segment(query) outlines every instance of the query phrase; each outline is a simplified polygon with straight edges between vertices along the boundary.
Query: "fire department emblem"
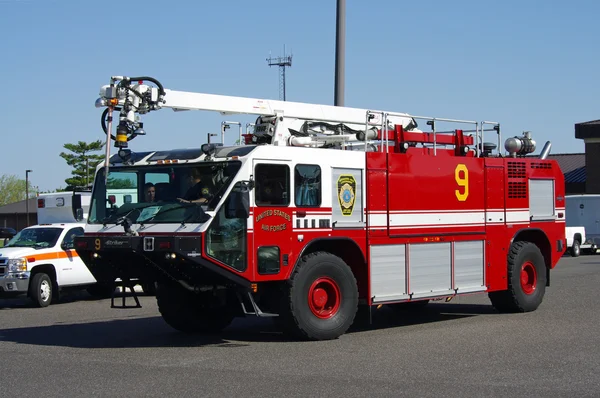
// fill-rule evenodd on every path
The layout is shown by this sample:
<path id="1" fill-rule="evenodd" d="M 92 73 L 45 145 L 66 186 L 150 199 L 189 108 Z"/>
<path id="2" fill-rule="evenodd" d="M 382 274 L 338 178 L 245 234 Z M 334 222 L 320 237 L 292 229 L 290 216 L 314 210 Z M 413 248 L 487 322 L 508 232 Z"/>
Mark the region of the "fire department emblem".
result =
<path id="1" fill-rule="evenodd" d="M 203 196 L 208 195 L 209 193 L 209 189 L 207 188 L 202 188 L 202 192 L 201 190 Z"/>
<path id="2" fill-rule="evenodd" d="M 352 175 L 341 175 L 338 179 L 337 183 L 338 191 L 338 199 L 340 206 L 341 212 L 343 216 L 348 216 L 352 215 L 355 199 L 356 181 Z"/>

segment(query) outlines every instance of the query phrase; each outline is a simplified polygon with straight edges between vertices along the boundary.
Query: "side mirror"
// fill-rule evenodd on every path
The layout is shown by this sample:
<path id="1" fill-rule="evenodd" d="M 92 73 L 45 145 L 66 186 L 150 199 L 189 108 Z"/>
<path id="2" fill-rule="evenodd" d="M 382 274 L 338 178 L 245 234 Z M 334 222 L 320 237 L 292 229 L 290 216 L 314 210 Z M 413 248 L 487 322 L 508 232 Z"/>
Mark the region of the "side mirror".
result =
<path id="1" fill-rule="evenodd" d="M 81 208 L 77 208 L 75 211 L 75 218 L 78 222 L 79 221 L 83 220 L 83 209 Z"/>
<path id="2" fill-rule="evenodd" d="M 247 184 L 241 183 L 237 183 L 233 190 L 231 192 L 229 196 L 224 205 L 225 207 L 225 216 L 227 219 L 244 218 L 244 219 L 249 217 L 249 188 Z"/>

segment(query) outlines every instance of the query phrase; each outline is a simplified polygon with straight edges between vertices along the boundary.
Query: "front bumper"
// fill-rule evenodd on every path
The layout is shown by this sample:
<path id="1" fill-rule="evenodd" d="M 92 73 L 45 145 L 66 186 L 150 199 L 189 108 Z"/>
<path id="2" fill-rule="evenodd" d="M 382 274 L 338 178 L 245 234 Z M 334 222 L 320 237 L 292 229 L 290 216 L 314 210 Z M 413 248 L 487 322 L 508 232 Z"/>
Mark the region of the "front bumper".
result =
<path id="1" fill-rule="evenodd" d="M 30 275 L 28 271 L 16 274 L 6 274 L 0 277 L 0 292 L 15 293 L 27 293 L 29 288 Z"/>
<path id="2" fill-rule="evenodd" d="M 232 270 L 227 269 L 212 262 L 202 256 L 202 242 L 200 236 L 158 236 L 129 236 L 85 235 L 75 238 L 75 247 L 77 252 L 90 271 L 98 281 L 121 279 L 142 279 L 147 278 L 149 274 L 156 277 L 167 276 L 170 280 L 183 281 L 193 286 L 201 281 L 205 284 L 217 284 L 232 283 L 245 287 L 250 287 L 250 282 Z"/>

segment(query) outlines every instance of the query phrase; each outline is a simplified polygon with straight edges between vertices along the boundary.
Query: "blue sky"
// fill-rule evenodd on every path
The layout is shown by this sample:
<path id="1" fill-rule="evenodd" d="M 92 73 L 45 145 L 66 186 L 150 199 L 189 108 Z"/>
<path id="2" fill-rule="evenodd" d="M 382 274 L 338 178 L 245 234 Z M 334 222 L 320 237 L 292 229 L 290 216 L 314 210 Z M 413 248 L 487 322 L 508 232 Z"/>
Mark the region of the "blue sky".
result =
<path id="1" fill-rule="evenodd" d="M 155 77 L 169 89 L 278 99 L 278 70 L 267 66 L 266 57 L 282 55 L 284 44 L 293 54 L 293 66 L 287 71 L 287 99 L 291 101 L 333 104 L 335 33 L 335 0 L 273 1 L 152 1 L 95 2 L 72 0 L 0 0 L 0 75 L 4 77 L 0 99 L 2 151 L 0 174 L 15 174 L 24 179 L 25 169 L 32 169 L 31 182 L 43 191 L 62 187 L 71 170 L 59 155 L 64 143 L 104 139 L 99 123 L 101 111 L 93 106 L 101 85 L 107 84 L 111 75 L 143 75 Z M 599 80 L 600 60 L 598 50 L 600 1 L 433 1 L 367 1 L 347 0 L 346 63 L 346 106 L 469 120 L 495 120 L 501 122 L 504 138 L 531 130 L 540 148 L 547 139 L 553 142 L 553 153 L 584 152 L 583 142 L 574 138 L 574 123 L 600 118 Z M 165 110 L 144 117 L 147 135 L 130 142 L 133 150 L 165 149 L 197 146 L 206 141 L 207 132 L 218 132 L 223 116 L 205 112 L 176 113 Z M 232 120 L 253 121 L 253 117 L 227 117 Z"/>

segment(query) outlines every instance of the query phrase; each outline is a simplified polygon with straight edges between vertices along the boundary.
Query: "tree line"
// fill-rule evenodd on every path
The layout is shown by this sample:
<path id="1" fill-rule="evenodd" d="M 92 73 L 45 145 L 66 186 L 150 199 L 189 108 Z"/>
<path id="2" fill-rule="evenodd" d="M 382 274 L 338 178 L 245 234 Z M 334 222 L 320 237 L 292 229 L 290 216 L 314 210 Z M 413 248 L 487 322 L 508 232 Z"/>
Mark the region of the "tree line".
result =
<path id="1" fill-rule="evenodd" d="M 62 145 L 66 152 L 62 152 L 58 155 L 64 159 L 71 168 L 71 176 L 65 179 L 66 187 L 59 187 L 53 190 L 47 192 L 71 191 L 75 189 L 89 189 L 93 182 L 95 171 L 97 166 L 103 159 L 103 155 L 98 153 L 106 145 L 102 141 L 98 140 L 89 143 L 82 141 L 75 143 L 69 143 Z M 26 187 L 26 180 L 14 175 L 4 174 L 0 176 L 0 206 L 7 204 L 25 200 L 28 192 L 30 197 L 35 197 L 40 191 L 28 181 L 29 187 Z"/>

